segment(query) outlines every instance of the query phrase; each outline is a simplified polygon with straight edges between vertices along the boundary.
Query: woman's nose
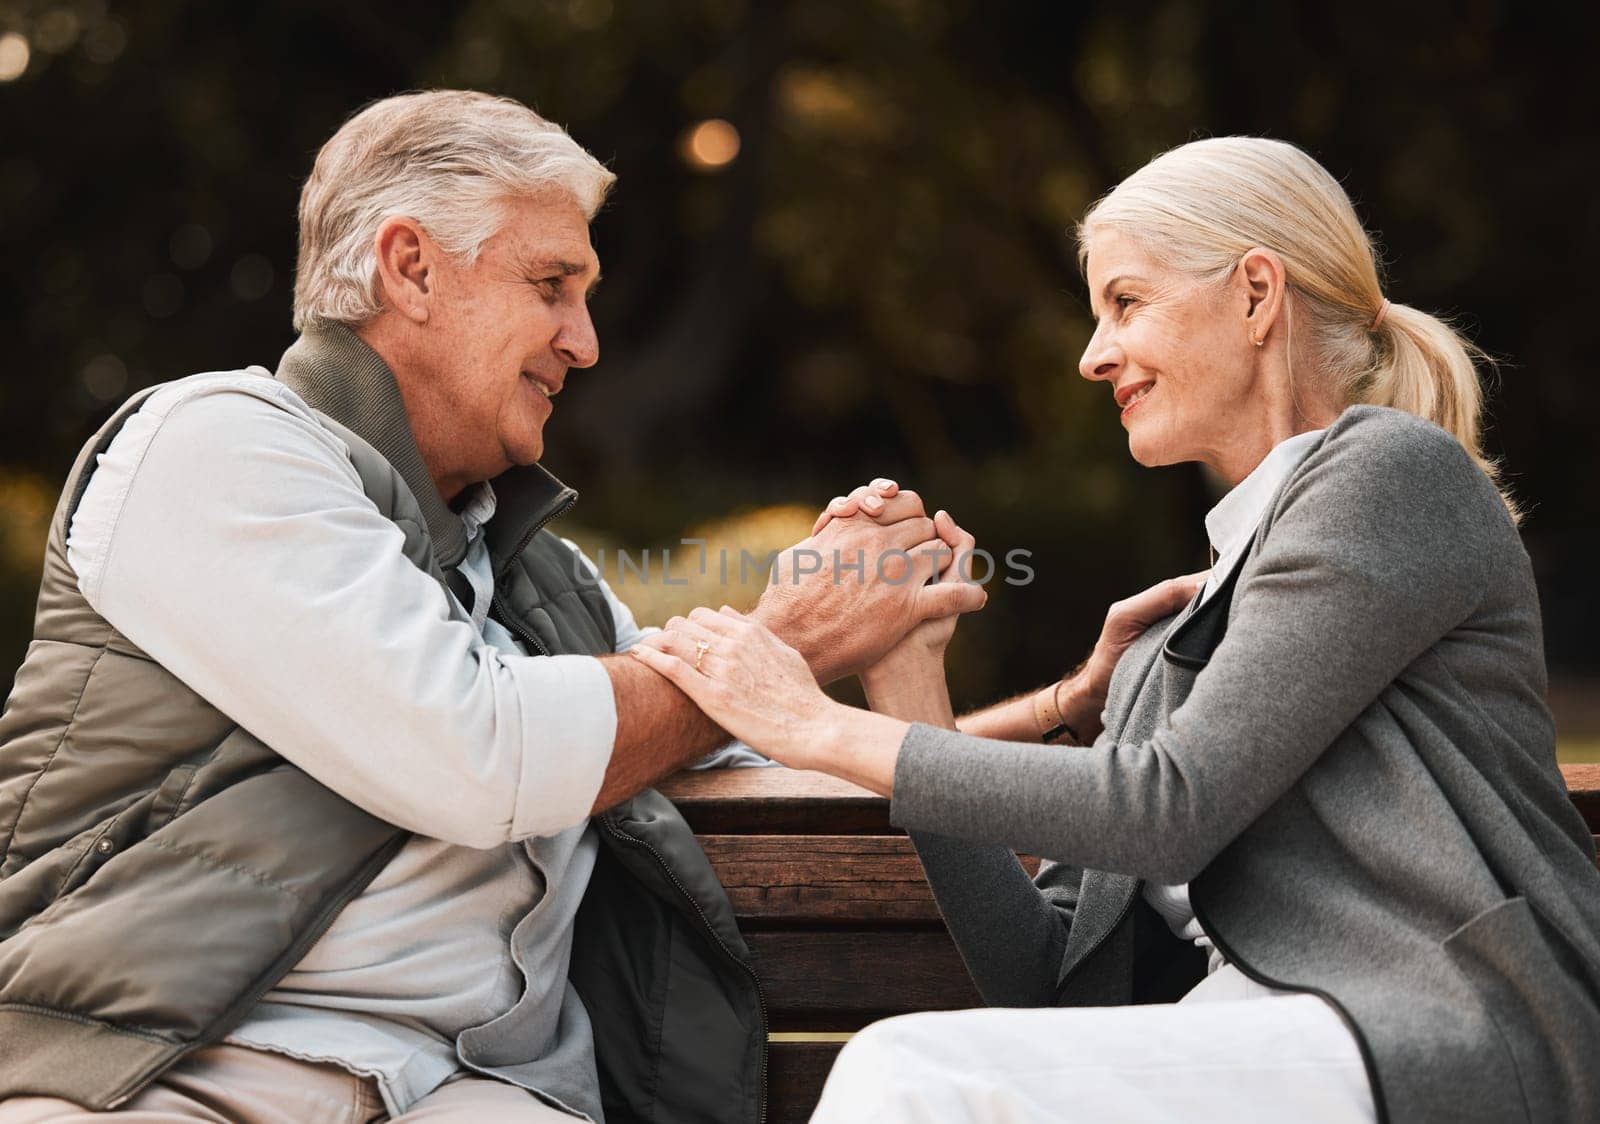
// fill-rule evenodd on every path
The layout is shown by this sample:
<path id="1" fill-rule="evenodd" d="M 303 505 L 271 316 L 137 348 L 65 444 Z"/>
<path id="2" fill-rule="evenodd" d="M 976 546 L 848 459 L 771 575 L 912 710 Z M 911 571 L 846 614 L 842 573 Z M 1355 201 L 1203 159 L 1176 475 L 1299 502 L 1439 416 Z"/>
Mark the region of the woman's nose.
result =
<path id="1" fill-rule="evenodd" d="M 1095 333 L 1091 338 L 1079 363 L 1079 370 L 1082 377 L 1091 380 L 1103 380 L 1112 378 L 1120 362 L 1118 351 L 1108 338 L 1102 327 L 1097 326 Z"/>

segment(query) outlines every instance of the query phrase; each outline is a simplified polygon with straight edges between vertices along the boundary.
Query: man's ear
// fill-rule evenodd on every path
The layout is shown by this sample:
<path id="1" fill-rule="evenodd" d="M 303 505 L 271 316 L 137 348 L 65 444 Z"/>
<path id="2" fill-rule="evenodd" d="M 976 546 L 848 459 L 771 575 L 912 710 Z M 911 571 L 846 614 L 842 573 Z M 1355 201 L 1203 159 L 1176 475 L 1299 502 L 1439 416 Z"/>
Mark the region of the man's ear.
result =
<path id="1" fill-rule="evenodd" d="M 1273 251 L 1260 247 L 1253 247 L 1242 256 L 1238 269 L 1238 277 L 1244 288 L 1248 299 L 1247 323 L 1253 341 L 1265 341 L 1280 315 L 1286 291 L 1286 272 L 1281 258 Z"/>
<path id="2" fill-rule="evenodd" d="M 379 284 L 386 306 L 418 325 L 427 323 L 434 291 L 433 259 L 437 249 L 420 226 L 410 217 L 396 216 L 383 221 L 375 237 L 375 252 Z"/>

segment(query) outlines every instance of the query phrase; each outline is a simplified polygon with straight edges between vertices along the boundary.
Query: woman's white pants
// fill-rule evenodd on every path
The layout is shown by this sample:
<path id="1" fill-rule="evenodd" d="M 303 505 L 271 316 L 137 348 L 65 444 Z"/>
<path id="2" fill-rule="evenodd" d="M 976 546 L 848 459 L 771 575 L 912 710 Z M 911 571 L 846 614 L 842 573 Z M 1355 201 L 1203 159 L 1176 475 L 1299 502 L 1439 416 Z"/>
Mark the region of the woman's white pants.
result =
<path id="1" fill-rule="evenodd" d="M 1299 1124 L 1364 1124 L 1375 1120 L 1374 1105 L 1357 1043 L 1335 1008 L 1317 996 L 1277 991 L 1254 983 L 1231 966 L 1221 967 L 1176 1004 L 1101 1008 L 986 1009 L 906 1015 L 874 1023 L 853 1038 L 837 1058 L 812 1121 L 884 1124 L 1035 1124 L 1039 1122 L 1295 1122 Z"/>

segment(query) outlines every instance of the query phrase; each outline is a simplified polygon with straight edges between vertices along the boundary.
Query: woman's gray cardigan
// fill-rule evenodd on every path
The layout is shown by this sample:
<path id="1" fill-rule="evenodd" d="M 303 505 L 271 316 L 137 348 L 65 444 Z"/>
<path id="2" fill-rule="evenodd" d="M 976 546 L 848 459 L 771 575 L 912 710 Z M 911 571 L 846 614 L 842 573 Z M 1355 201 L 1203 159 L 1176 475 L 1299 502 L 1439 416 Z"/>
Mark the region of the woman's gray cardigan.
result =
<path id="1" fill-rule="evenodd" d="M 1381 1117 L 1397 1121 L 1600 1121 L 1600 882 L 1591 835 L 1570 802 L 1555 762 L 1537 598 L 1528 558 L 1497 491 L 1449 433 L 1391 408 L 1355 407 L 1345 412 L 1279 489 L 1237 574 L 1235 590 L 1152 630 L 1124 655 L 1112 682 L 1102 734 L 1091 748 L 995 742 L 919 725 L 907 734 L 896 769 L 891 818 L 913 832 L 939 902 L 986 1002 L 1006 1006 L 1127 1002 L 1135 997 L 1139 881 L 1190 882 L 1195 913 L 1220 950 L 1245 973 L 1279 987 L 1320 992 L 1336 1004 L 1359 1038 Z M 1030 883 L 1011 848 L 1052 859 Z"/>

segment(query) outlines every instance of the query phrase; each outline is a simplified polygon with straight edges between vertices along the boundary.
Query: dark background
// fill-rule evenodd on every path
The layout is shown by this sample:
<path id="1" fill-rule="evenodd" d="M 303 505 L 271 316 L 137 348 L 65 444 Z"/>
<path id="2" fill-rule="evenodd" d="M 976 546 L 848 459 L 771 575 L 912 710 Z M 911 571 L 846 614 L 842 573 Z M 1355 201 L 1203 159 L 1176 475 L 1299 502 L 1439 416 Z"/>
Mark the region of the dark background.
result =
<path id="1" fill-rule="evenodd" d="M 1038 581 L 1024 588 L 992 587 L 990 607 L 964 627 L 952 660 L 958 706 L 1051 679 L 1085 653 L 1108 601 L 1206 560 L 1201 518 L 1216 496 L 1196 467 L 1144 471 L 1131 462 L 1109 393 L 1075 374 L 1090 327 L 1068 229 L 1094 197 L 1164 148 L 1204 135 L 1263 133 L 1302 144 L 1340 178 L 1387 249 L 1393 299 L 1455 316 L 1503 365 L 1487 438 L 1529 511 L 1524 537 L 1539 576 L 1565 754 L 1600 756 L 1600 662 L 1593 574 L 1600 520 L 1592 269 L 1600 244 L 1594 35 L 1581 11 L 1500 3 L 1303 5 L 1006 3 L 939 0 L 787 2 L 578 0 L 240 5 L 0 1 L 0 67 L 27 42 L 27 68 L 0 86 L 0 686 L 6 685 L 27 644 L 44 525 L 74 451 L 116 402 L 139 386 L 203 370 L 274 363 L 288 343 L 297 193 L 319 144 L 363 102 L 412 87 L 465 86 L 511 94 L 565 125 L 621 177 L 593 232 L 607 278 L 594 302 L 603 361 L 572 379 L 553 420 L 546 463 L 585 494 L 574 515 L 582 538 L 636 547 L 673 542 L 687 528 L 816 506 L 863 478 L 891 474 L 952 511 L 992 549 L 1031 548 Z M 683 139 L 705 118 L 730 120 L 743 142 L 737 158 L 717 170 L 694 166 Z"/>

